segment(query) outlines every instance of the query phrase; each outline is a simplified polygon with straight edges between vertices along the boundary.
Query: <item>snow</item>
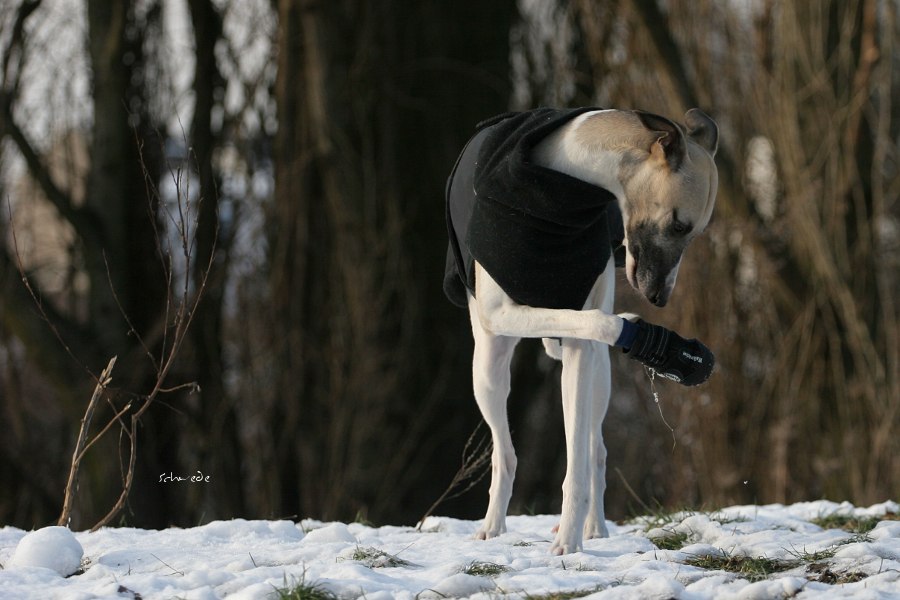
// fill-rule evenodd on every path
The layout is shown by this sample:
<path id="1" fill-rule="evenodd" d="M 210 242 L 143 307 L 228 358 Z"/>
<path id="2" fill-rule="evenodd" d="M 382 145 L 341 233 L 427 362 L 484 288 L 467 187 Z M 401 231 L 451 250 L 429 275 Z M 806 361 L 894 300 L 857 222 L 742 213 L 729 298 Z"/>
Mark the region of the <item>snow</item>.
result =
<path id="1" fill-rule="evenodd" d="M 341 598 L 365 598 L 369 600 L 464 597 L 488 600 L 507 598 L 541 598 L 555 592 L 578 593 L 593 599 L 666 599 L 845 598 L 900 599 L 900 520 L 881 520 L 871 531 L 862 534 L 821 527 L 810 521 L 835 514 L 877 518 L 900 513 L 900 504 L 888 502 L 864 508 L 824 501 L 788 505 L 737 506 L 715 511 L 640 518 L 626 524 L 609 523 L 611 538 L 586 540 L 583 552 L 562 556 L 550 556 L 551 531 L 559 516 L 516 516 L 508 518 L 508 532 L 490 541 L 474 540 L 479 523 L 437 516 L 427 519 L 422 528 L 338 523 L 240 520 L 218 521 L 188 529 L 149 530 L 116 528 L 74 533 L 56 526 L 29 533 L 10 527 L 0 528 L 0 598 L 111 598 L 260 599 L 277 597 L 276 591 L 301 584 L 314 585 Z M 692 562 L 702 556 L 754 557 L 787 562 L 783 570 L 754 577 Z M 661 550 L 650 539 L 681 534 L 685 542 L 677 549 Z M 820 574 L 833 575 L 830 584 Z"/>

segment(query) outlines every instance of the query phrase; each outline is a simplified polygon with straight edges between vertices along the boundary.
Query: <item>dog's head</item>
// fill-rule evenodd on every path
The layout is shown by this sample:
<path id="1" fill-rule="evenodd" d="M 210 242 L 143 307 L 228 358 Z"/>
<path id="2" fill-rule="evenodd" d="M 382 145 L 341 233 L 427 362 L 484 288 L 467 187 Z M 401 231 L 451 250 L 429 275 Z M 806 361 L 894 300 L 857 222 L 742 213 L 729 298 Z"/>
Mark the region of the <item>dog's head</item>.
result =
<path id="1" fill-rule="evenodd" d="M 641 146 L 627 153 L 620 166 L 620 179 L 624 194 L 623 218 L 626 237 L 626 273 L 629 283 L 655 305 L 661 307 L 666 304 L 674 287 L 683 252 L 694 237 L 704 230 L 710 219 L 714 207 L 718 182 L 717 170 L 713 159 L 718 145 L 718 127 L 712 119 L 698 109 L 691 109 L 685 115 L 686 130 L 664 117 L 639 111 L 633 113 L 645 131 L 638 139 L 642 140 Z"/>

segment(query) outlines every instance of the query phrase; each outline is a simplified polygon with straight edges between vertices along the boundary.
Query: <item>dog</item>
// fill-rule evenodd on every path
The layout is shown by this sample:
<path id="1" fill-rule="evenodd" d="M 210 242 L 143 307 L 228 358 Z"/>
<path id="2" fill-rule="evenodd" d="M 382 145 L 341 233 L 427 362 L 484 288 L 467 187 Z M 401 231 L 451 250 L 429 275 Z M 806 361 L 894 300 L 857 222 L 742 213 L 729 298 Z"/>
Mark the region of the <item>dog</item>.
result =
<path id="1" fill-rule="evenodd" d="M 547 354 L 562 362 L 561 388 L 567 459 L 561 516 L 550 551 L 559 555 L 582 550 L 584 538 L 608 537 L 604 506 L 607 449 L 601 431 L 611 392 L 609 346 L 618 346 L 662 375 L 690 386 L 707 380 L 715 362 L 705 345 L 630 315 L 613 315 L 616 264 L 624 267 L 628 283 L 656 307 L 665 306 L 671 295 L 685 248 L 708 225 L 715 203 L 718 177 L 714 159 L 718 145 L 718 125 L 698 108 L 686 112 L 683 126 L 662 116 L 640 111 L 583 108 L 558 111 L 549 109 L 504 114 L 481 124 L 461 154 L 447 184 L 447 220 L 450 239 L 444 288 L 451 301 L 468 308 L 474 340 L 473 381 L 475 400 L 491 432 L 493 444 L 488 509 L 476 537 L 490 539 L 506 531 L 505 521 L 517 463 L 509 429 L 506 404 L 510 388 L 510 362 L 520 338 L 542 338 Z"/>

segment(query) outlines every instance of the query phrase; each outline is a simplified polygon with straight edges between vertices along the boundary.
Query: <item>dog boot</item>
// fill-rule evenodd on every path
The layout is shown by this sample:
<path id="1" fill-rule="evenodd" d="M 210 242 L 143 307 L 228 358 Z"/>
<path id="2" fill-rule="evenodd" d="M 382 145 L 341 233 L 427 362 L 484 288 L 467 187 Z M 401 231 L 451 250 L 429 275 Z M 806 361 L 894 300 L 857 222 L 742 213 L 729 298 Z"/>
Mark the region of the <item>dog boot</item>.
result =
<path id="1" fill-rule="evenodd" d="M 714 355 L 705 345 L 695 339 L 686 340 L 678 334 L 664 327 L 637 320 L 634 324 L 639 328 L 631 348 L 625 351 L 630 357 L 653 369 L 661 376 L 687 386 L 699 385 L 707 380 L 711 374 L 715 363 Z"/>

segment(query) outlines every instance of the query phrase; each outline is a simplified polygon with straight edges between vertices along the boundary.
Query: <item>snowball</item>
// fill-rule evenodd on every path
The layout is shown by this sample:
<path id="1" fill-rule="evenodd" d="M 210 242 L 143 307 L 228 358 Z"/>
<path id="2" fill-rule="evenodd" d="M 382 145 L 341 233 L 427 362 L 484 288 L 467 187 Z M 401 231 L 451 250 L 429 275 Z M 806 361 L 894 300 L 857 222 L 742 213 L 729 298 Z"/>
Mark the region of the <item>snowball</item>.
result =
<path id="1" fill-rule="evenodd" d="M 41 567 L 53 570 L 61 576 L 66 577 L 73 574 L 80 568 L 83 555 L 83 548 L 68 528 L 59 526 L 53 526 L 37 530 L 26 534 L 19 542 L 9 563 L 9 567 Z"/>

